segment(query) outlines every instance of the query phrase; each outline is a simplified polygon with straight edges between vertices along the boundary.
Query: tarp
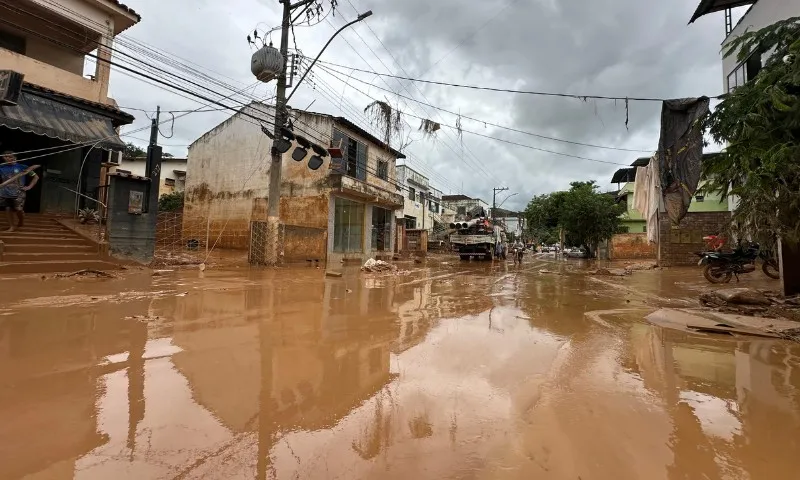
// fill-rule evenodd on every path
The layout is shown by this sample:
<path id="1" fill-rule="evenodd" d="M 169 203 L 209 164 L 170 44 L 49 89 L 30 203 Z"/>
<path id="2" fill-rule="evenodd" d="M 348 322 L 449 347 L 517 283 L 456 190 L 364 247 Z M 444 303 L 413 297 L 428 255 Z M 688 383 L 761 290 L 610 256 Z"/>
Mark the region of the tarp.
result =
<path id="1" fill-rule="evenodd" d="M 110 118 L 47 98 L 24 91 L 20 95 L 17 106 L 0 106 L 0 125 L 13 129 L 57 139 L 72 143 L 92 145 L 98 141 L 98 147 L 108 149 L 119 150 L 123 149 L 125 145 L 120 139 L 114 129 Z"/>
<path id="2" fill-rule="evenodd" d="M 662 107 L 660 136 L 658 154 L 660 162 L 660 184 L 667 214 L 673 224 L 678 224 L 687 212 L 700 180 L 703 149 L 703 132 L 698 120 L 709 113 L 709 97 L 664 100 Z"/>

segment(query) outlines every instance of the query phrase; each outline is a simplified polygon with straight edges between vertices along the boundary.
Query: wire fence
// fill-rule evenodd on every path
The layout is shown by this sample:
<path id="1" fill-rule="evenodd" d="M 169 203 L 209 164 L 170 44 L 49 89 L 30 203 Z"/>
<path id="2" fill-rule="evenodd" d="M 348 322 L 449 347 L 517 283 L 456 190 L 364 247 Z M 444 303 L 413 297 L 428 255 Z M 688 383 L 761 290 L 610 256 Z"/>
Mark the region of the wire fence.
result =
<path id="1" fill-rule="evenodd" d="M 196 264 L 237 265 L 246 264 L 248 260 L 248 247 L 250 243 L 250 233 L 248 229 L 230 225 L 223 221 L 211 221 L 209 217 L 187 216 L 182 210 L 172 212 L 159 212 L 157 217 L 154 265 L 161 266 L 196 265 Z"/>

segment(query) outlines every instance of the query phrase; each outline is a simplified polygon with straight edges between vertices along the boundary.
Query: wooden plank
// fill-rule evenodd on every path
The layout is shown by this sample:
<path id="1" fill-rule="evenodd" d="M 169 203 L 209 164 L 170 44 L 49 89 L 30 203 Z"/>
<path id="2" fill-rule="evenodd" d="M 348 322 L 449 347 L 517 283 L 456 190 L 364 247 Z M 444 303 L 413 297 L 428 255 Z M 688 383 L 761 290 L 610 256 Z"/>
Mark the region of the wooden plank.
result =
<path id="1" fill-rule="evenodd" d="M 41 167 L 40 165 L 34 165 L 29 167 L 25 170 L 13 176 L 4 182 L 0 183 L 0 188 L 1 188 L 22 177 L 29 174 L 34 170 Z"/>
<path id="2" fill-rule="evenodd" d="M 714 325 L 709 325 L 687 324 L 687 328 L 698 332 L 709 333 L 721 333 L 735 335 L 746 335 L 770 338 L 781 338 L 779 335 L 752 328 L 731 326 L 725 324 L 719 323 Z"/>

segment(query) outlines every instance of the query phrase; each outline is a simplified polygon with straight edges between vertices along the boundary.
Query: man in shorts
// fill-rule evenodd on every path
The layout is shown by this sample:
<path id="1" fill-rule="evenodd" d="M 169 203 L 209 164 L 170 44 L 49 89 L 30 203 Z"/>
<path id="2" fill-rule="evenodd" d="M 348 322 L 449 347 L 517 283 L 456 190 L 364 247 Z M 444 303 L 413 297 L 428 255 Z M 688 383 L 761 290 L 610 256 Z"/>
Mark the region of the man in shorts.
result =
<path id="1" fill-rule="evenodd" d="M 6 208 L 9 224 L 8 232 L 12 232 L 23 226 L 24 220 L 24 205 L 26 197 L 26 193 L 37 184 L 39 177 L 35 172 L 32 171 L 17 178 L 0 188 L 0 207 Z M 27 166 L 17 162 L 15 155 L 11 151 L 7 151 L 2 154 L 2 164 L 0 164 L 0 182 L 5 182 L 19 174 L 25 172 Z M 16 212 L 18 223 L 15 227 L 14 212 Z M 30 184 L 27 183 L 29 177 L 30 179 Z"/>

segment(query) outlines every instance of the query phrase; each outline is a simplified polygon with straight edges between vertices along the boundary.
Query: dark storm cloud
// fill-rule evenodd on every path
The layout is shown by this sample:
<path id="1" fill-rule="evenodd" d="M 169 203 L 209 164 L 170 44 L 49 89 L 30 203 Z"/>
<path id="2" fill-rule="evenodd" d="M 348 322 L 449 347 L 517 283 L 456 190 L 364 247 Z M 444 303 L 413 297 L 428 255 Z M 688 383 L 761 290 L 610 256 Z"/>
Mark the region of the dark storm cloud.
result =
<path id="1" fill-rule="evenodd" d="M 709 18 L 687 27 L 686 23 L 698 1 L 646 2 L 639 0 L 595 0 L 589 3 L 528 0 L 481 2 L 411 0 L 393 1 L 350 0 L 358 11 L 372 9 L 375 13 L 367 22 L 402 67 L 402 72 L 365 24 L 345 32 L 323 56 L 324 60 L 361 68 L 444 81 L 553 92 L 659 98 L 718 94 L 721 90 L 719 46 L 723 34 L 721 19 Z M 659 103 L 630 101 L 627 114 L 624 101 L 582 100 L 480 92 L 381 79 L 373 75 L 353 73 L 353 77 L 372 83 L 375 87 L 349 82 L 374 98 L 389 98 L 403 110 L 453 125 L 456 118 L 388 95 L 377 87 L 422 99 L 418 89 L 435 105 L 502 125 L 568 140 L 638 149 L 654 149 L 658 139 Z M 446 192 L 455 189 L 491 201 L 491 187 L 502 184 L 519 193 L 505 205 L 520 209 L 532 195 L 567 187 L 570 181 L 593 179 L 605 187 L 617 166 L 553 155 L 464 134 L 465 154 L 455 133 L 444 127 L 435 141 L 419 139 L 408 149 L 414 158 L 409 164 L 432 174 L 432 182 Z M 143 14 L 143 22 L 130 31 L 133 36 L 232 78 L 239 87 L 252 83 L 248 69 L 250 53 L 243 36 L 261 19 L 267 24 L 277 24 L 277 1 L 248 1 L 234 9 L 219 2 L 166 2 L 127 0 Z M 534 138 L 464 119 L 464 129 L 542 148 L 600 160 L 626 164 L 647 153 L 623 152 L 577 146 Z M 339 98 L 327 100 L 320 89 L 303 88 L 292 103 L 301 108 L 315 100 L 313 109 L 340 114 L 340 102 L 352 105 L 342 113 L 362 124 L 367 121 L 358 116 L 370 100 L 323 73 L 318 76 L 333 86 Z M 190 108 L 197 105 L 115 74 L 111 89 L 122 105 L 146 98 L 149 106 L 157 102 L 175 108 Z M 194 115 L 177 123 L 173 144 L 189 143 L 227 115 L 207 113 Z M 298 29 L 298 44 L 306 53 L 313 56 L 335 28 L 325 22 L 313 28 Z M 337 17 L 327 19 L 337 27 L 356 14 L 349 1 L 341 0 Z M 274 86 L 260 86 L 259 95 L 267 96 Z M 419 120 L 409 119 L 412 128 L 418 127 Z M 478 157 L 484 170 L 475 167 Z M 384 67 L 369 48 L 382 59 Z"/>

